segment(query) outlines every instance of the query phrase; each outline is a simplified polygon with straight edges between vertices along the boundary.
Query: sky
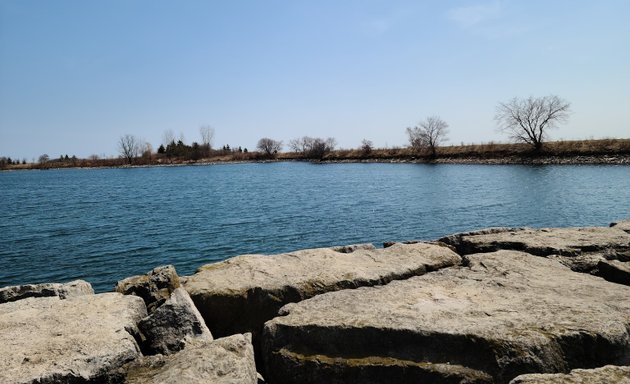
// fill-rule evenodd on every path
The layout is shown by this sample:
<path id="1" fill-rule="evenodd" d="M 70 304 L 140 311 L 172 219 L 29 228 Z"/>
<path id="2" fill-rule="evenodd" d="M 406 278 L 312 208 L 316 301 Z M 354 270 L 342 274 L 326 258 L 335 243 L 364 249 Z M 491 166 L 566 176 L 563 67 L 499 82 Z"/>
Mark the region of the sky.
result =
<path id="1" fill-rule="evenodd" d="M 473 1 L 317 0 L 214 1 L 112 0 L 105 1 L 63 0 L 0 0 L 0 156 L 31 160 L 43 155 L 118 156 L 117 142 L 122 135 L 133 134 L 157 148 L 168 130 L 189 144 L 201 140 L 199 126 L 211 125 L 215 130 L 214 145 L 253 148 L 262 136 L 286 142 L 301 136 L 334 137 L 341 148 L 356 148 L 366 138 L 379 147 L 407 146 L 405 129 L 430 116 L 437 115 L 449 124 L 448 144 L 509 141 L 505 134 L 498 132 L 494 118 L 497 103 L 516 97 L 557 95 L 571 103 L 572 113 L 568 123 L 550 132 L 551 139 L 630 138 L 630 0 L 519 0 Z"/>

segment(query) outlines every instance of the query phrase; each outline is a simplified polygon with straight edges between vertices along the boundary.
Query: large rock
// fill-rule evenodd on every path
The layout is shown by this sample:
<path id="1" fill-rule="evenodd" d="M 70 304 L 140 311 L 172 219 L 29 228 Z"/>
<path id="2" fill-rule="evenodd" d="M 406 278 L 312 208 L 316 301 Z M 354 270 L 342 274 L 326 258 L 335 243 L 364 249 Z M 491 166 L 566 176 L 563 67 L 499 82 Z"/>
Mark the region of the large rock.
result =
<path id="1" fill-rule="evenodd" d="M 568 374 L 528 374 L 519 376 L 510 382 L 510 384 L 630 384 L 630 367 L 622 367 L 609 365 L 601 368 L 593 369 L 577 369 L 573 370 Z"/>
<path id="2" fill-rule="evenodd" d="M 251 335 L 240 334 L 213 341 L 195 339 L 183 350 L 175 354 L 166 356 L 160 355 L 144 357 L 127 365 L 124 370 L 127 384 L 175 383 L 188 384 L 203 384 L 207 383 L 222 384 L 257 384 L 257 376 L 253 348 L 251 342 Z"/>
<path id="3" fill-rule="evenodd" d="M 204 266 L 194 275 L 187 278 L 183 286 L 189 293 L 215 337 L 247 332 L 259 333 L 264 322 L 274 317 L 284 304 L 295 302 L 326 292 L 358 287 L 385 284 L 393 280 L 406 278 L 460 263 L 462 259 L 447 247 L 431 244 L 420 243 L 408 245 L 398 244 L 386 249 L 369 249 L 360 246 L 351 253 L 349 248 L 341 252 L 328 248 L 306 250 L 270 256 L 262 255 L 248 255 L 240 256 L 218 263 Z"/>
<path id="4" fill-rule="evenodd" d="M 598 275 L 609 281 L 621 284 L 630 285 L 630 262 L 622 262 L 615 260 L 601 260 L 598 265 Z"/>
<path id="5" fill-rule="evenodd" d="M 140 355 L 140 351 L 133 334 L 137 334 L 136 323 L 146 315 L 145 303 L 138 297 L 121 295 L 117 293 L 102 294 L 73 297 L 62 300 L 56 297 L 48 298 L 32 298 L 0 305 L 0 379 L 0 383 L 67 383 L 102 382 L 107 380 L 111 372 Z"/>
<path id="6" fill-rule="evenodd" d="M 611 259 L 624 259 L 630 256 L 630 234 L 615 227 L 590 227 L 586 228 L 545 228 L 541 229 L 523 228 L 494 228 L 474 232 L 462 233 L 445 237 L 439 240 L 455 247 L 459 253 L 463 255 L 484 252 L 493 252 L 499 250 L 517 250 L 540 256 L 553 256 L 572 269 L 579 272 L 596 272 L 597 265 L 600 260 Z"/>
<path id="7" fill-rule="evenodd" d="M 610 224 L 610 227 L 614 227 L 614 228 L 622 230 L 626 232 L 630 233 L 630 220 L 624 220 L 622 221 L 614 222 Z"/>
<path id="8" fill-rule="evenodd" d="M 19 300 L 31 297 L 51 297 L 56 296 L 62 299 L 70 297 L 85 295 L 94 294 L 93 288 L 88 282 L 81 280 L 76 280 L 66 283 L 53 283 L 31 284 L 5 287 L 0 289 L 0 304 Z"/>
<path id="9" fill-rule="evenodd" d="M 126 278 L 118 282 L 115 288 L 116 291 L 126 295 L 135 295 L 144 299 L 148 312 L 151 313 L 158 307 L 168 299 L 173 291 L 180 286 L 180 280 L 173 265 L 167 265 L 155 268 L 146 274 Z"/>
<path id="10" fill-rule="evenodd" d="M 467 266 L 449 268 L 383 286 L 327 293 L 298 303 L 287 304 L 281 311 L 281 315 L 265 324 L 263 339 L 266 378 L 275 384 L 328 382 L 345 383 L 353 382 L 343 375 L 345 365 L 358 372 L 364 369 L 372 372 L 370 383 L 386 383 L 390 374 L 405 377 L 405 382 L 422 381 L 429 370 L 438 377 L 445 366 L 450 368 L 449 374 L 429 381 L 437 383 L 483 381 L 486 374 L 498 383 L 506 383 L 520 374 L 534 372 L 565 372 L 573 368 L 630 363 L 630 287 L 614 284 L 593 276 L 575 273 L 553 260 L 513 251 L 494 252 L 467 256 Z M 401 371 L 409 363 L 425 369 Z M 384 369 L 397 372 L 385 374 Z"/>
<path id="11" fill-rule="evenodd" d="M 176 352 L 184 348 L 186 344 L 195 338 L 203 338 L 208 340 L 212 340 L 212 335 L 205 324 L 203 319 L 186 291 L 182 288 L 177 288 L 173 292 L 168 300 L 154 311 L 154 313 L 141 321 L 138 325 L 141 332 L 145 338 L 144 346 L 146 351 L 153 353 L 168 354 Z"/>

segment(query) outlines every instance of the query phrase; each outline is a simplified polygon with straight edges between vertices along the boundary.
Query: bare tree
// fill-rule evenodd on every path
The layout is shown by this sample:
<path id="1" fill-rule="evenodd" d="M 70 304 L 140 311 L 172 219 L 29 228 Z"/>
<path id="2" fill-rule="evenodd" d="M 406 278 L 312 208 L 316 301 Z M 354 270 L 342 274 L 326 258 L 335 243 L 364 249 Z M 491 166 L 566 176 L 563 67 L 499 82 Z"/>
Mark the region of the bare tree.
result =
<path id="1" fill-rule="evenodd" d="M 133 160 L 140 155 L 144 147 L 143 142 L 135 136 L 127 134 L 119 138 L 118 146 L 121 156 L 127 160 L 129 164 L 132 164 Z"/>
<path id="2" fill-rule="evenodd" d="M 201 137 L 202 139 L 202 144 L 211 148 L 212 146 L 212 142 L 214 138 L 215 132 L 214 128 L 208 125 L 204 125 L 199 128 Z"/>
<path id="3" fill-rule="evenodd" d="M 38 163 L 43 164 L 47 163 L 49 160 L 50 159 L 48 154 L 44 154 L 38 157 Z"/>
<path id="4" fill-rule="evenodd" d="M 282 148 L 282 141 L 279 141 L 268 138 L 261 138 L 257 144 L 257 149 L 263 152 L 266 156 L 271 157 L 275 156 Z"/>
<path id="5" fill-rule="evenodd" d="M 166 147 L 170 144 L 175 143 L 175 135 L 173 131 L 174 130 L 169 129 L 167 130 L 165 130 L 162 137 L 162 144 Z"/>
<path id="6" fill-rule="evenodd" d="M 448 124 L 438 116 L 431 116 L 422 121 L 416 126 L 412 128 L 407 128 L 407 133 L 409 137 L 409 141 L 412 148 L 416 150 L 430 150 L 432 158 L 436 156 L 436 148 L 443 142 L 447 140 L 446 134 L 448 133 Z"/>
<path id="7" fill-rule="evenodd" d="M 509 133 L 514 140 L 532 145 L 535 151 L 542 149 L 543 143 L 547 135 L 547 130 L 555 127 L 560 123 L 567 122 L 570 112 L 570 103 L 554 95 L 542 97 L 530 97 L 526 99 L 515 98 L 505 103 L 499 103 L 495 117 L 501 131 Z"/>
<path id="8" fill-rule="evenodd" d="M 367 139 L 363 139 L 361 145 L 361 150 L 363 155 L 366 156 L 370 154 L 372 152 L 373 148 L 373 143 L 372 141 Z"/>
<path id="9" fill-rule="evenodd" d="M 326 154 L 334 150 L 337 141 L 333 138 L 315 138 L 304 136 L 304 137 L 291 140 L 289 143 L 290 148 L 295 152 L 301 153 L 305 158 L 323 160 Z"/>

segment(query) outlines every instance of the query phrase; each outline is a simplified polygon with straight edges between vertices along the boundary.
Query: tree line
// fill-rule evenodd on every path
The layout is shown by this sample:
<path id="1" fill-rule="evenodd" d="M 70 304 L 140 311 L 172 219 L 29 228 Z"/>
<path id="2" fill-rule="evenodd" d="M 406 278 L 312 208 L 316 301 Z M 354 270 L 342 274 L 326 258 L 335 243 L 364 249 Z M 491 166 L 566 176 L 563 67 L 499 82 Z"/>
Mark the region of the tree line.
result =
<path id="1" fill-rule="evenodd" d="M 530 145 L 534 151 L 541 151 L 549 130 L 568 120 L 570 112 L 570 103 L 554 95 L 541 97 L 517 98 L 497 104 L 495 118 L 499 130 L 508 134 L 512 140 Z M 434 159 L 437 155 L 437 148 L 447 140 L 449 124 L 439 116 L 429 116 L 414 126 L 406 128 L 410 149 Z M 202 144 L 195 142 L 187 146 L 181 139 L 176 141 L 171 133 L 168 143 L 159 147 L 156 153 L 170 159 L 198 160 L 218 153 L 211 147 L 215 129 L 203 125 L 200 129 Z M 322 161 L 336 146 L 336 140 L 332 138 L 320 138 L 305 136 L 289 141 L 288 148 L 302 158 Z M 150 145 L 144 144 L 132 135 L 126 135 L 119 138 L 119 153 L 131 164 L 143 151 L 150 151 Z M 258 158 L 274 159 L 283 148 L 283 142 L 264 136 L 257 143 Z M 371 140 L 363 139 L 360 150 L 367 157 L 374 149 Z M 228 146 L 224 146 L 219 152 L 235 152 Z M 238 152 L 249 152 L 239 147 Z"/>
<path id="2" fill-rule="evenodd" d="M 183 135 L 177 140 L 172 130 L 165 131 L 162 143 L 154 154 L 151 144 L 131 134 L 122 135 L 118 141 L 119 157 L 129 164 L 141 163 L 151 163 L 155 160 L 178 161 L 185 160 L 195 161 L 213 156 L 240 155 L 246 160 L 255 159 L 274 159 L 282 150 L 284 145 L 282 141 L 263 136 L 257 143 L 255 153 L 249 153 L 248 149 L 240 147 L 232 148 L 228 145 L 215 149 L 213 143 L 215 132 L 213 127 L 206 125 L 199 128 L 201 141 L 184 144 Z M 494 118 L 500 131 L 508 134 L 513 141 L 530 145 L 534 153 L 541 151 L 548 135 L 548 131 L 567 121 L 570 115 L 570 103 L 555 95 L 539 97 L 515 98 L 497 105 Z M 405 128 L 410 148 L 419 154 L 433 158 L 437 156 L 437 148 L 447 140 L 449 124 L 439 116 L 429 116 L 414 126 Z M 314 160 L 322 160 L 336 148 L 336 140 L 332 138 L 321 138 L 304 136 L 289 141 L 288 148 L 299 158 Z M 373 143 L 365 138 L 361 143 L 360 150 L 363 156 L 369 156 L 373 150 Z M 0 168 L 20 164 L 18 160 L 0 156 Z M 76 165 L 78 159 L 74 156 L 69 159 L 67 155 L 54 162 L 60 163 L 71 162 Z M 48 155 L 43 155 L 37 160 L 41 165 L 50 162 Z M 91 160 L 98 161 L 98 156 L 91 156 Z M 27 164 L 24 158 L 22 164 Z"/>

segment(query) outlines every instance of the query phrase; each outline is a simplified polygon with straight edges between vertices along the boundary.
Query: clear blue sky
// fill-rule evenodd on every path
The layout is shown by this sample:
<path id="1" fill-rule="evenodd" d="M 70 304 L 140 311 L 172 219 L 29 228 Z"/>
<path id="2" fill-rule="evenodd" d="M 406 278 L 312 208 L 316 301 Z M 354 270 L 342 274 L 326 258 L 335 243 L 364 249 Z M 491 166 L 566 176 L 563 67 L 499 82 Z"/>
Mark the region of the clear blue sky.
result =
<path id="1" fill-rule="evenodd" d="M 300 135 L 335 137 L 341 147 L 357 147 L 363 138 L 372 139 L 377 146 L 406 146 L 405 128 L 430 115 L 439 115 L 450 124 L 450 144 L 508 140 L 496 130 L 493 118 L 497 102 L 512 98 L 556 94 L 571 102 L 573 113 L 568 124 L 550 133 L 555 140 L 630 136 L 630 0 L 492 1 L 325 1 L 157 1 L 153 0 L 67 1 L 0 0 L 0 156 L 31 159 L 40 155 L 117 155 L 117 139 L 127 133 L 140 136 L 157 148 L 166 129 L 183 135 L 187 143 L 200 140 L 199 125 L 215 126 L 215 144 L 254 148 L 259 137 L 268 136 L 285 142 Z"/>

